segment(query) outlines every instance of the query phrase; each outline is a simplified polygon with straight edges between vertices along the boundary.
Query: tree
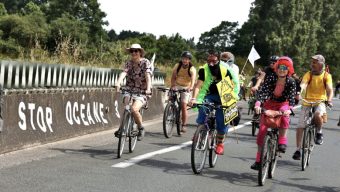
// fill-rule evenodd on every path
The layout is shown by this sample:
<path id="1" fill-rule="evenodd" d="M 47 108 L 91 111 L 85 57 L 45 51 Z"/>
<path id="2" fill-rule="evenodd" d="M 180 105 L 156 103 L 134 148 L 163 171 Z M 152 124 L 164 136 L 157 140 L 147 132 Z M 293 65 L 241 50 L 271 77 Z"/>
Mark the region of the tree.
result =
<path id="1" fill-rule="evenodd" d="M 76 1 L 62 0 L 49 0 L 46 6 L 46 13 L 48 22 L 50 22 L 61 17 L 66 14 L 71 15 L 77 20 L 85 22 L 88 26 L 89 30 L 89 34 L 88 35 L 90 39 L 89 43 L 91 43 L 94 48 L 98 44 L 104 40 L 107 40 L 107 34 L 102 26 L 108 24 L 108 22 L 103 20 L 106 16 L 104 12 L 100 10 L 99 3 L 95 0 L 80 0 Z"/>
<path id="2" fill-rule="evenodd" d="M 237 25 L 239 23 L 235 22 L 222 21 L 220 25 L 214 28 L 207 32 L 205 32 L 200 36 L 199 41 L 197 45 L 197 50 L 201 56 L 203 52 L 205 54 L 208 50 L 213 49 L 220 51 L 224 51 L 231 48 L 230 47 L 234 44 L 235 39 L 233 38 L 235 34 Z"/>

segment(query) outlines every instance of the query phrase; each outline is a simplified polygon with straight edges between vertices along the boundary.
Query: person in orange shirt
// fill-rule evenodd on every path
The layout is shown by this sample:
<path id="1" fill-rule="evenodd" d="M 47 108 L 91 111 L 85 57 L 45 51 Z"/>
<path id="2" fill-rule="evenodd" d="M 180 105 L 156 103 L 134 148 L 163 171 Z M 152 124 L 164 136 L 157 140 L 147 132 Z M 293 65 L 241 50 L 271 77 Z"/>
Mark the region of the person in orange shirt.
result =
<path id="1" fill-rule="evenodd" d="M 304 75 L 300 85 L 301 89 L 301 94 L 303 98 L 309 102 L 313 102 L 321 100 L 326 101 L 321 103 L 317 106 L 315 106 L 315 113 L 314 120 L 316 125 L 317 131 L 315 144 L 320 145 L 323 143 L 323 135 L 322 131 L 323 119 L 323 115 L 326 114 L 326 105 L 332 107 L 333 90 L 332 79 L 331 74 L 325 71 L 325 58 L 320 54 L 312 56 L 311 64 L 311 70 Z M 310 109 L 309 105 L 303 102 L 297 130 L 296 133 L 296 143 L 297 149 L 293 155 L 293 160 L 300 160 L 301 156 L 301 144 L 303 133 L 303 128 L 306 126 L 305 121 L 305 117 L 307 116 Z"/>
<path id="2" fill-rule="evenodd" d="M 180 96 L 181 100 L 182 124 L 181 132 L 186 132 L 186 126 L 188 117 L 187 106 L 188 103 L 191 96 L 191 91 L 192 91 L 195 84 L 196 74 L 196 70 L 192 63 L 191 62 L 192 58 L 192 54 L 188 51 L 184 51 L 181 55 L 181 59 L 178 64 L 175 65 L 172 72 L 171 85 L 171 89 L 175 90 L 178 89 L 185 89 L 188 91 L 186 92 L 182 92 Z"/>

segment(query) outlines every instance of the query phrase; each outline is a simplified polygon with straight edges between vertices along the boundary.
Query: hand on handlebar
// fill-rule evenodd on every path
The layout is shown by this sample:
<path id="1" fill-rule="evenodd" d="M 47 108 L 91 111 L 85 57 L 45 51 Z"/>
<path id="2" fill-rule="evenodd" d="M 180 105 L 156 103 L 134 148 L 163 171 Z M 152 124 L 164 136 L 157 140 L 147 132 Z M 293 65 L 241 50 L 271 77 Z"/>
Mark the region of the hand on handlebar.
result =
<path id="1" fill-rule="evenodd" d="M 326 106 L 329 106 L 327 107 L 332 108 L 333 107 L 333 103 L 330 101 L 325 101 Z"/>

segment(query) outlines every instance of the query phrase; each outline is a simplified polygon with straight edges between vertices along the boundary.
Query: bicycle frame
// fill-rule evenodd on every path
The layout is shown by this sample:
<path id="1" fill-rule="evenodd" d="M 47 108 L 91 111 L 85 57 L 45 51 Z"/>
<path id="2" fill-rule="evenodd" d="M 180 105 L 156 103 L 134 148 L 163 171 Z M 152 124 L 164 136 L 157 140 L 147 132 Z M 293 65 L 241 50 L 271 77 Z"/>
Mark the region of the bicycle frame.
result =
<path id="1" fill-rule="evenodd" d="M 188 90 L 183 89 L 179 90 L 174 90 L 167 88 L 163 88 L 159 87 L 158 90 L 160 90 L 164 92 L 168 91 L 168 95 L 169 97 L 168 102 L 164 110 L 163 119 L 163 131 L 166 138 L 168 138 L 172 137 L 172 133 L 174 125 L 175 124 L 176 124 L 177 130 L 177 134 L 181 136 L 181 128 L 182 124 L 181 119 L 181 110 L 182 106 L 181 101 L 181 97 L 178 97 L 178 93 L 186 92 Z"/>
<path id="2" fill-rule="evenodd" d="M 304 99 L 302 99 L 304 102 L 308 104 L 310 108 L 308 112 L 308 116 L 305 117 L 304 121 L 306 122 L 306 126 L 303 129 L 302 149 L 302 153 L 301 164 L 302 171 L 304 171 L 309 164 L 310 159 L 311 157 L 311 153 L 313 150 L 315 145 L 313 144 L 312 143 L 312 139 L 313 140 L 315 144 L 316 138 L 315 139 L 316 134 L 316 127 L 314 123 L 314 121 L 315 107 L 319 105 L 322 101 L 323 103 L 325 101 L 321 100 L 314 102 L 310 102 Z"/>
<path id="3" fill-rule="evenodd" d="M 217 108 L 227 108 L 223 106 L 216 106 L 212 103 L 204 103 L 195 105 L 199 107 L 203 107 L 204 113 L 206 113 L 205 121 L 203 126 L 198 126 L 193 138 L 193 141 L 191 151 L 191 163 L 192 169 L 195 174 L 199 174 L 203 170 L 207 154 L 207 150 L 209 150 L 209 166 L 214 167 L 216 163 L 217 159 L 217 154 L 215 153 L 216 137 L 216 128 L 215 130 L 216 118 L 215 113 Z M 198 160 L 196 159 L 196 155 L 202 153 L 203 156 Z"/>
<path id="4" fill-rule="evenodd" d="M 123 152 L 125 143 L 127 136 L 129 139 L 129 152 L 132 153 L 136 145 L 138 132 L 134 127 L 135 122 L 131 111 L 131 106 L 133 103 L 133 95 L 137 95 L 141 93 L 139 93 L 125 90 L 121 89 L 122 90 L 122 94 L 124 95 L 128 94 L 129 98 L 128 103 L 127 101 L 124 108 L 123 117 L 119 128 L 121 132 L 118 138 L 119 138 L 118 145 L 118 150 L 117 157 L 120 158 Z M 140 110 L 141 115 L 143 115 L 143 109 L 146 108 L 147 104 L 143 105 Z M 125 101 L 125 96 L 124 99 Z"/>

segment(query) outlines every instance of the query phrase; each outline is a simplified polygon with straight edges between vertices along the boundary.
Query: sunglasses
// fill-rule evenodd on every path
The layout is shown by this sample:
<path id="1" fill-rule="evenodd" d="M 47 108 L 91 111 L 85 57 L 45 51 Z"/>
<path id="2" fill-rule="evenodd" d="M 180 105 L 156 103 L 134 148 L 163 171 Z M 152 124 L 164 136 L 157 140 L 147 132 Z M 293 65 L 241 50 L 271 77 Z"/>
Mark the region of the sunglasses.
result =
<path id="1" fill-rule="evenodd" d="M 278 65 L 278 69 L 281 70 L 288 70 L 288 67 L 284 65 Z"/>
<path id="2" fill-rule="evenodd" d="M 135 53 L 140 51 L 137 49 L 130 49 L 129 52 L 131 53 Z"/>

